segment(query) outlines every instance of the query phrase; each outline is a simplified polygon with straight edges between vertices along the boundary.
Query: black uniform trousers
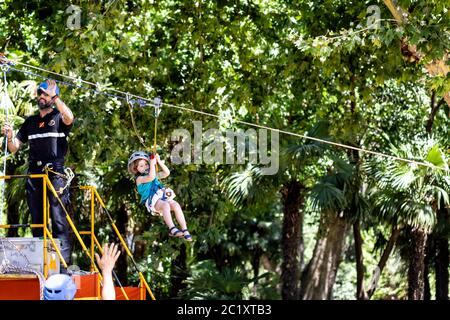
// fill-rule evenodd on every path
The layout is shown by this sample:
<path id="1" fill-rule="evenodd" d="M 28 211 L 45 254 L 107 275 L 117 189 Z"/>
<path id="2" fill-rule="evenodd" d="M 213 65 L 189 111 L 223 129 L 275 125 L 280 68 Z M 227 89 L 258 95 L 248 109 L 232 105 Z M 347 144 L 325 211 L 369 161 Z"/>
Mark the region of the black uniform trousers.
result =
<path id="1" fill-rule="evenodd" d="M 47 197 L 49 201 L 50 208 L 50 215 L 52 223 L 52 237 L 60 239 L 60 248 L 62 256 L 69 266 L 71 262 L 71 244 L 69 238 L 69 226 L 65 213 L 58 200 L 47 186 Z M 43 224 L 43 182 L 41 178 L 27 178 L 26 189 L 27 200 L 33 224 Z M 57 192 L 66 210 L 69 203 L 69 188 L 64 189 L 63 193 L 59 195 L 59 190 L 65 186 L 66 180 L 64 177 L 49 172 L 49 179 Z M 43 174 L 43 167 L 29 165 L 28 174 Z M 33 237 L 43 237 L 43 228 L 32 228 Z M 54 166 L 53 166 L 52 170 L 64 174 L 64 166 Z M 63 273 L 66 270 L 62 269 Z"/>

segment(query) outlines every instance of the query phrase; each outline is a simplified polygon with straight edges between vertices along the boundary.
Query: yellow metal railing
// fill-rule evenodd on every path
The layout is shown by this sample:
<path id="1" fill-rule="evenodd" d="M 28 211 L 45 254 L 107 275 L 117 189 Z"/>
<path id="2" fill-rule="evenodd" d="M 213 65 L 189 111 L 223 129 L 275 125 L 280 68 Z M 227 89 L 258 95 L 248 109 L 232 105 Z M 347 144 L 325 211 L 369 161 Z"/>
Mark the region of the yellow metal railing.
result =
<path id="1" fill-rule="evenodd" d="M 91 215 L 90 220 L 90 231 L 83 231 L 79 232 L 73 222 L 60 198 L 49 179 L 47 174 L 31 174 L 29 175 L 14 175 L 0 176 L 0 179 L 9 180 L 7 179 L 20 178 L 43 179 L 43 224 L 24 224 L 16 225 L 8 224 L 4 225 L 0 224 L 0 228 L 6 229 L 20 226 L 24 227 L 39 228 L 43 228 L 43 243 L 44 277 L 48 278 L 47 251 L 47 237 L 51 241 L 59 257 L 62 264 L 67 268 L 67 264 L 62 255 L 53 238 L 52 234 L 48 228 L 49 222 L 49 209 L 47 193 L 47 189 L 51 192 L 58 201 L 63 209 L 67 220 L 74 233 L 91 263 L 91 272 L 95 271 L 99 273 L 99 281 L 103 278 L 94 261 L 95 249 L 96 245 L 101 254 L 103 254 L 103 250 L 98 240 L 95 235 L 95 199 L 107 214 L 111 224 L 123 247 L 127 254 L 131 259 L 138 273 L 140 281 L 140 299 L 144 299 L 145 289 L 149 293 L 152 299 L 156 300 L 145 278 L 139 269 L 127 245 L 106 208 L 105 204 L 98 193 L 96 188 L 92 186 L 84 186 L 78 187 L 82 190 L 89 190 L 91 195 L 90 208 Z M 86 246 L 80 235 L 90 235 L 90 251 Z M 121 284 L 119 283 L 121 291 L 127 301 L 129 298 Z M 119 282 L 117 276 L 115 281 Z"/>
<path id="2" fill-rule="evenodd" d="M 91 252 L 96 244 L 102 253 L 102 249 L 95 236 L 94 232 L 95 200 L 97 200 L 99 204 L 105 211 L 110 221 L 112 227 L 123 247 L 125 251 L 130 258 L 139 276 L 140 282 L 141 293 L 140 294 L 142 300 L 146 289 L 152 300 L 156 300 L 144 276 L 137 266 L 132 254 L 114 222 L 96 188 L 92 186 L 80 186 L 79 188 L 83 190 L 89 190 L 91 195 L 91 232 L 84 232 L 83 234 L 91 234 Z M 122 291 L 125 297 L 127 297 L 124 291 Z"/>
<path id="3" fill-rule="evenodd" d="M 14 175 L 0 176 L 0 179 L 7 180 L 15 178 L 21 178 L 42 179 L 43 183 L 43 223 L 39 224 L 19 225 L 20 226 L 28 226 L 32 228 L 43 228 L 43 252 L 44 268 L 43 273 L 45 278 L 49 277 L 48 276 L 47 253 L 48 244 L 47 246 L 47 238 L 49 238 L 53 245 L 59 257 L 62 264 L 67 268 L 67 264 L 63 257 L 52 236 L 48 229 L 49 219 L 49 209 L 47 195 L 47 186 L 48 176 L 45 174 L 32 174 L 28 175 Z M 11 224 L 3 225 L 0 224 L 0 228 L 4 228 L 5 229 L 9 228 L 16 227 L 16 225 L 9 225 Z"/>

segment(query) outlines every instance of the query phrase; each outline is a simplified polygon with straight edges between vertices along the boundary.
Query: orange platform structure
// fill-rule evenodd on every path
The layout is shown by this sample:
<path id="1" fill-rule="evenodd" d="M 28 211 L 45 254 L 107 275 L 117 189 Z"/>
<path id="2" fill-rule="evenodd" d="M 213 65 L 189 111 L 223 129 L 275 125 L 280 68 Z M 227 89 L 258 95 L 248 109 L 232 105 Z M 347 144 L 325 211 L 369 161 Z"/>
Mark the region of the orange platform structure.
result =
<path id="1" fill-rule="evenodd" d="M 102 248 L 95 234 L 94 222 L 95 218 L 95 203 L 99 204 L 109 218 L 112 228 L 121 242 L 122 248 L 130 259 L 139 277 L 139 287 L 123 287 L 113 271 L 116 282 L 116 300 L 146 300 L 148 294 L 151 299 L 155 299 L 146 279 L 138 267 L 126 243 L 117 228 L 96 188 L 92 186 L 84 186 L 78 187 L 90 193 L 90 230 L 78 231 L 48 177 L 48 170 L 44 174 L 5 176 L 0 176 L 4 180 L 19 178 L 43 179 L 43 224 L 0 225 L 0 229 L 23 227 L 39 228 L 43 229 L 42 273 L 28 268 L 28 272 L 20 272 L 22 268 L 12 265 L 8 265 L 9 262 L 5 255 L 4 260 L 0 262 L 0 300 L 37 300 L 42 299 L 43 282 L 48 277 L 52 267 L 51 261 L 55 264 L 54 260 L 50 259 L 48 250 L 52 247 L 59 258 L 59 262 L 67 269 L 68 265 L 62 256 L 57 244 L 57 240 L 53 238 L 49 226 L 50 215 L 47 194 L 47 190 L 56 197 L 66 213 L 66 218 L 87 257 L 91 263 L 90 272 L 76 273 L 71 275 L 77 287 L 75 300 L 101 299 L 101 275 L 96 265 L 94 257 L 96 250 L 102 254 Z M 0 245 L 5 253 L 5 242 L 13 243 L 9 239 L 0 237 Z M 89 245 L 87 246 L 83 240 L 82 235 L 89 236 Z M 20 253 L 20 249 L 12 244 L 15 250 Z"/>

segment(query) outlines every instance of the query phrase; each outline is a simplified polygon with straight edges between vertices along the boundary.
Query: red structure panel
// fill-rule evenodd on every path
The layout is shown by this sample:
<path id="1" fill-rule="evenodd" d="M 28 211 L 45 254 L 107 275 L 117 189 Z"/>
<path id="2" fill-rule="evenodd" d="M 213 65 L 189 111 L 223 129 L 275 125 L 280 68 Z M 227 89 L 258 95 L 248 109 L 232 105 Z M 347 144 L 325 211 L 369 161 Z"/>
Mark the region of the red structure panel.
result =
<path id="1" fill-rule="evenodd" d="M 36 276 L 28 274 L 5 274 L 0 276 L 0 300 L 40 300 L 39 292 L 40 293 L 39 281 Z M 100 299 L 101 289 L 99 285 L 99 276 L 96 272 L 95 274 L 81 275 L 73 275 L 72 277 L 78 288 L 74 299 Z M 123 287 L 130 300 L 146 300 L 146 293 L 145 288 L 131 287 Z M 116 300 L 126 300 L 120 288 L 121 287 L 116 287 Z"/>
<path id="2" fill-rule="evenodd" d="M 40 290 L 39 281 L 37 277 L 33 275 L 13 274 L 5 274 L 0 276 L 0 300 L 40 300 Z"/>
<path id="3" fill-rule="evenodd" d="M 131 300 L 141 300 L 141 291 L 143 296 L 142 299 L 143 300 L 147 299 L 146 298 L 146 293 L 145 289 L 134 287 L 126 287 L 122 288 L 124 289 L 130 301 Z M 120 287 L 115 287 L 116 295 L 116 300 L 126 300 L 125 297 L 122 292 Z"/>
<path id="4" fill-rule="evenodd" d="M 99 275 L 96 273 L 92 274 L 82 275 L 73 275 L 72 277 L 77 287 L 77 291 L 74 299 L 81 298 L 85 298 L 89 297 L 91 298 L 96 297 L 100 297 L 99 280 Z"/>

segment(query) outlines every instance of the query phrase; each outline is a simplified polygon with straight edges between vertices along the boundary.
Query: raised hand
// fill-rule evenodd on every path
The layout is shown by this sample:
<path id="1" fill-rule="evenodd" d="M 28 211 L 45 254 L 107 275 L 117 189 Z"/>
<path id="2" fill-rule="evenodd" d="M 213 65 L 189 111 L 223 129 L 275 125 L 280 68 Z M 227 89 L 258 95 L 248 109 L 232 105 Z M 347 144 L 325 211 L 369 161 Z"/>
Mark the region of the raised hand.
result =
<path id="1" fill-rule="evenodd" d="M 46 90 L 42 89 L 44 92 L 52 98 L 56 95 L 56 84 L 55 80 L 52 80 L 50 79 L 46 81 L 48 85 L 48 88 Z"/>
<path id="2" fill-rule="evenodd" d="M 103 249 L 103 254 L 101 258 L 100 257 L 96 252 L 95 254 L 96 260 L 99 266 L 103 273 L 111 273 L 117 260 L 121 252 L 118 249 L 118 245 L 114 244 L 114 243 L 109 246 L 106 242 Z"/>

